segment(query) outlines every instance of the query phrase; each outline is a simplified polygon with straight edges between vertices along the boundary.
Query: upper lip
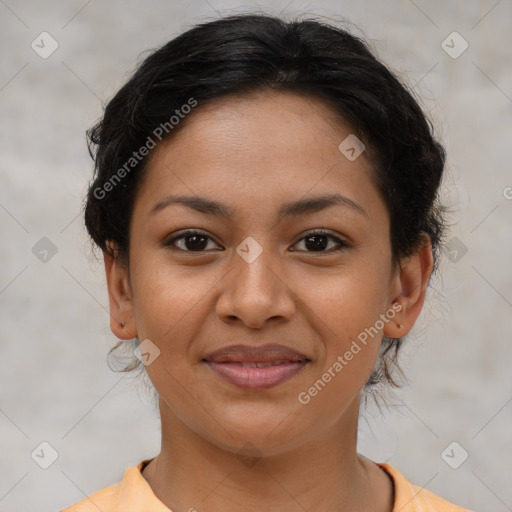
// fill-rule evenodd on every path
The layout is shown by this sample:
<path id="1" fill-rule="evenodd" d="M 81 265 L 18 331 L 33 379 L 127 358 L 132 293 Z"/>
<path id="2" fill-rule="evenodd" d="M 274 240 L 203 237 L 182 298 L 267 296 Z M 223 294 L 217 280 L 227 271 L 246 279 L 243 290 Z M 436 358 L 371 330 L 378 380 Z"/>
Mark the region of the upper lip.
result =
<path id="1" fill-rule="evenodd" d="M 225 362 L 238 362 L 242 363 L 261 362 L 286 361 L 290 361 L 294 362 L 299 361 L 310 360 L 305 355 L 295 350 L 280 344 L 269 344 L 254 346 L 238 344 L 228 346 L 211 353 L 204 358 L 205 361 L 218 363 Z"/>

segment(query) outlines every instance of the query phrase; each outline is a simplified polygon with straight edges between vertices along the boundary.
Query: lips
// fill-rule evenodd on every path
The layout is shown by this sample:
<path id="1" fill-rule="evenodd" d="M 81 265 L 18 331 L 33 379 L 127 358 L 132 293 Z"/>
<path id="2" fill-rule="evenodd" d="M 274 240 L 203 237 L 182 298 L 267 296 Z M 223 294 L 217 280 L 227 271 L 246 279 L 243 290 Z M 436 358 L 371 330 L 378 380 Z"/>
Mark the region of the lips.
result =
<path id="1" fill-rule="evenodd" d="M 275 386 L 290 379 L 300 372 L 305 365 L 311 361 L 307 356 L 283 345 L 275 344 L 268 344 L 259 346 L 239 345 L 232 345 L 211 353 L 203 359 L 206 365 L 224 380 L 239 387 L 253 390 L 264 389 Z"/>
<path id="2" fill-rule="evenodd" d="M 206 361 L 220 363 L 228 362 L 239 363 L 263 363 L 281 361 L 290 361 L 295 362 L 308 359 L 305 355 L 283 345 L 277 344 L 269 344 L 257 346 L 252 346 L 239 344 L 229 346 L 211 353 L 204 358 Z"/>
<path id="3" fill-rule="evenodd" d="M 224 361 L 225 364 L 230 364 L 234 366 L 239 366 L 249 368 L 261 368 L 281 365 L 287 363 L 293 362 L 295 361 L 283 360 L 276 360 L 278 361 L 258 362 L 248 362 L 228 361 Z M 213 361 L 208 361 L 211 362 Z"/>

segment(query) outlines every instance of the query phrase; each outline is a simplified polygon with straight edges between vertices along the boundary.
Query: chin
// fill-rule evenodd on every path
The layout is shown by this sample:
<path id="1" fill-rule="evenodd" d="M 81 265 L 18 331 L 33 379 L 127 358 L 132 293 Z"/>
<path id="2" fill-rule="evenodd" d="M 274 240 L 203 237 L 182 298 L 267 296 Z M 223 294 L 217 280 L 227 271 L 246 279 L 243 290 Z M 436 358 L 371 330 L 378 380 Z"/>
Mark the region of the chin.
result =
<path id="1" fill-rule="evenodd" d="M 305 432 L 310 430 L 307 425 L 303 425 L 295 419 L 293 414 L 281 407 L 277 410 L 269 405 L 265 406 L 257 406 L 247 403 L 245 407 L 237 407 L 229 409 L 221 415 L 211 414 L 217 419 L 218 423 L 210 424 L 214 431 L 204 431 L 205 424 L 203 422 L 201 434 L 212 442 L 231 452 L 238 453 L 245 448 L 249 452 L 243 455 L 250 456 L 253 451 L 260 456 L 270 456 L 285 452 L 296 444 Z"/>

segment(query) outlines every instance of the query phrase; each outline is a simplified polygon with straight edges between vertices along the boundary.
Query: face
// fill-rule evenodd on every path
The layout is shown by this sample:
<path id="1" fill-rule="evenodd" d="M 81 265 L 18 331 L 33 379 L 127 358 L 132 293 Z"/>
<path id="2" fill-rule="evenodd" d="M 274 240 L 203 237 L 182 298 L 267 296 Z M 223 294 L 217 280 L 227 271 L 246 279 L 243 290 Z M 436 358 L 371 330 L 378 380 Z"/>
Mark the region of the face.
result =
<path id="1" fill-rule="evenodd" d="M 111 309 L 128 324 L 122 332 L 117 325 L 111 327 L 119 337 L 150 340 L 153 355 L 146 369 L 166 414 L 207 440 L 236 453 L 249 439 L 264 454 L 274 454 L 300 445 L 342 425 L 357 409 L 360 393 L 375 364 L 382 336 L 402 337 L 395 323 L 410 325 L 418 311 L 418 297 L 408 297 L 415 288 L 392 262 L 388 208 L 372 179 L 371 166 L 364 152 L 353 161 L 337 148 L 351 132 L 350 127 L 339 122 L 322 102 L 290 93 L 257 94 L 242 99 L 226 98 L 196 109 L 173 139 L 152 150 L 145 180 L 135 202 L 130 229 L 129 268 L 111 262 L 107 264 Z M 257 348 L 267 344 L 279 344 L 289 351 L 274 354 L 271 367 L 243 368 L 236 355 L 205 362 L 211 353 L 236 344 Z M 197 201 L 195 205 L 171 201 L 171 196 L 186 196 Z M 206 208 L 197 198 L 220 204 L 222 208 Z M 417 308 L 406 306 L 409 299 Z"/>

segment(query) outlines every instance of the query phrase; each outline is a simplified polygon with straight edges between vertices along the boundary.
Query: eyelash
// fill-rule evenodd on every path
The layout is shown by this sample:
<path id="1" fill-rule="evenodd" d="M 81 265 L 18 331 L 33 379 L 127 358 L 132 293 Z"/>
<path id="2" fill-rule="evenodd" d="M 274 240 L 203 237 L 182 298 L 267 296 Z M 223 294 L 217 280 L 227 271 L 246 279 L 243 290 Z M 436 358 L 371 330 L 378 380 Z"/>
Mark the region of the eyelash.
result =
<path id="1" fill-rule="evenodd" d="M 350 247 L 350 245 L 327 231 L 322 229 L 317 229 L 307 233 L 296 243 L 298 243 L 311 236 L 316 235 L 321 236 L 325 236 L 338 243 L 339 247 L 333 250 L 325 251 L 297 251 L 300 252 L 308 252 L 314 254 L 330 254 Z M 164 242 L 164 247 L 171 247 L 176 241 L 197 235 L 202 236 L 211 240 L 213 239 L 210 236 L 203 232 L 195 230 L 187 230 L 172 238 Z M 202 253 L 209 252 L 204 250 L 194 251 L 182 249 L 173 246 L 172 248 L 183 252 L 200 254 Z"/>

